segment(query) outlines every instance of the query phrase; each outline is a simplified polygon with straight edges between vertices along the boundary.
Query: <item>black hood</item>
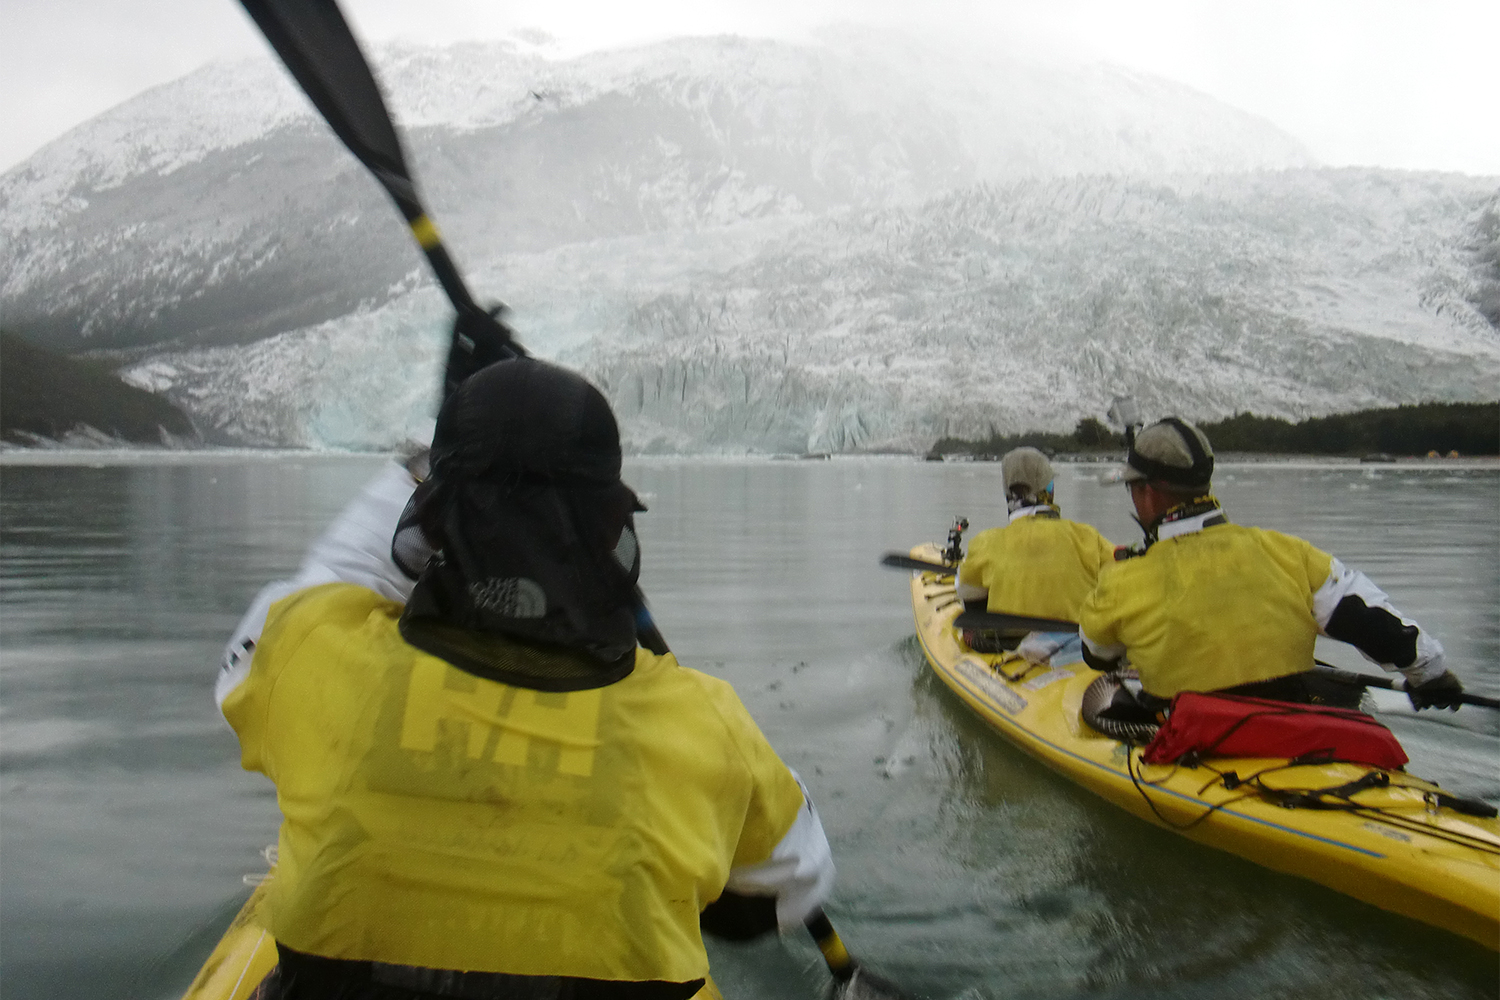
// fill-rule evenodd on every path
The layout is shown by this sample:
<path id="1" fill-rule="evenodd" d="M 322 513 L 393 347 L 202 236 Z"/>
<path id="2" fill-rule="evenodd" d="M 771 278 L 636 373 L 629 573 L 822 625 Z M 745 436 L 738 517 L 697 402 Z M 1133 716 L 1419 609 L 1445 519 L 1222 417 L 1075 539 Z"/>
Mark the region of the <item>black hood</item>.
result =
<path id="1" fill-rule="evenodd" d="M 393 553 L 404 570 L 420 574 L 400 624 L 402 635 L 414 645 L 474 674 L 538 690 L 575 690 L 608 684 L 630 672 L 634 661 L 639 554 L 632 514 L 644 508 L 620 479 L 621 457 L 617 425 L 603 394 L 576 373 L 529 357 L 494 363 L 466 380 L 446 401 L 439 415 L 431 452 L 431 475 L 415 492 L 393 542 Z M 432 551 L 424 566 L 412 566 L 412 552 Z M 414 530 L 426 545 L 411 543 Z"/>

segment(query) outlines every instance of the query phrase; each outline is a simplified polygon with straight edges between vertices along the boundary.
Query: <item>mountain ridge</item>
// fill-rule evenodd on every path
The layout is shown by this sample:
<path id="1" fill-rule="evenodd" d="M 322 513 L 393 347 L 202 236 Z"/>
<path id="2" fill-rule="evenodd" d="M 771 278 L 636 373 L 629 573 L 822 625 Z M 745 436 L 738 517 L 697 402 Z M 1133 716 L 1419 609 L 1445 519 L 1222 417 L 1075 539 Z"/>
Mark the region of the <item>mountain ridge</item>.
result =
<path id="1" fill-rule="evenodd" d="M 742 220 L 914 202 L 987 178 L 1085 172 L 1239 168 L 1306 161 L 1299 145 L 1264 122 L 1177 85 L 1097 66 L 1065 71 L 1026 64 L 961 63 L 875 34 L 852 34 L 837 46 L 801 45 L 733 37 L 694 38 L 552 61 L 517 43 L 382 47 L 375 56 L 430 205 L 462 263 L 603 238 L 730 225 Z M 388 301 L 425 277 L 385 199 L 268 59 L 213 65 L 148 92 L 67 134 L 0 178 L 0 307 L 21 334 L 64 348 L 244 343 Z"/>

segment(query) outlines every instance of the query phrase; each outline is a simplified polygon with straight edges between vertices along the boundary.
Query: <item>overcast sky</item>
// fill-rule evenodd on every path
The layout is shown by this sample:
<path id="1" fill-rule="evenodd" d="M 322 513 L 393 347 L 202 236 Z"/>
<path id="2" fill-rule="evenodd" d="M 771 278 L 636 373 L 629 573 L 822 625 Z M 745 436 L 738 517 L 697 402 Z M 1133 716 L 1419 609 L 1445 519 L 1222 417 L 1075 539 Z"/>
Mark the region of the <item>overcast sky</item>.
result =
<path id="1" fill-rule="evenodd" d="M 1500 73 L 1496 73 L 1500 0 L 972 0 L 341 0 L 362 39 L 434 41 L 501 37 L 519 28 L 541 28 L 573 52 L 682 34 L 729 32 L 796 38 L 824 23 L 844 21 L 931 26 L 971 40 L 1022 37 L 1173 78 L 1268 119 L 1303 141 L 1321 162 L 1500 175 Z M 212 59 L 266 51 L 263 43 L 235 0 L 0 0 L 0 171 L 9 168 L 64 131 L 148 87 L 177 77 Z"/>

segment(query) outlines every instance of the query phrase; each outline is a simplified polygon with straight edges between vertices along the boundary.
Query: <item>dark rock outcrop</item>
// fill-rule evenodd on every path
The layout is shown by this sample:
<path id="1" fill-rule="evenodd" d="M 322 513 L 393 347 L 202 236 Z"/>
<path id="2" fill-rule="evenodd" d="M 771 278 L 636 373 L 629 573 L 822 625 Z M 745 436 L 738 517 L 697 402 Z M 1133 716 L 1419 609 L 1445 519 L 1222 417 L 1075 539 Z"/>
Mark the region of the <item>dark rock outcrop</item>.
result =
<path id="1" fill-rule="evenodd" d="M 31 344 L 12 334 L 0 333 L 0 439 L 12 443 L 37 443 L 38 439 L 58 440 L 79 432 L 90 438 L 112 438 L 123 442 L 161 444 L 175 437 L 195 437 L 194 428 L 185 414 L 168 400 L 123 382 L 109 364 L 100 361 L 74 358 Z"/>

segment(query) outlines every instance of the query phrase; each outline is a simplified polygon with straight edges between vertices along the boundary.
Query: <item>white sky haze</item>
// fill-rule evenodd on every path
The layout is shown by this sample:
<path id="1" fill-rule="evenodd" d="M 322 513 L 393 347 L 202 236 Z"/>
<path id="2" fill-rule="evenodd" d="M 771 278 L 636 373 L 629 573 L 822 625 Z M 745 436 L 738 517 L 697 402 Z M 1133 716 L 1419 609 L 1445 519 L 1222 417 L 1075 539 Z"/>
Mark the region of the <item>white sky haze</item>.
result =
<path id="1" fill-rule="evenodd" d="M 1500 0 L 1048 0 L 1044 3 L 989 0 L 655 0 L 627 3 L 586 0 L 343 0 L 342 4 L 361 39 L 438 42 L 501 37 L 522 28 L 541 29 L 572 52 L 653 40 L 680 34 L 736 33 L 796 39 L 825 24 L 845 21 L 911 26 L 976 42 L 1026 40 L 1085 58 L 1099 58 L 1176 80 L 1268 119 L 1304 142 L 1323 164 L 1445 170 L 1500 176 L 1500 79 L 1495 70 L 1500 29 Z M 0 170 L 8 169 L 63 132 L 148 87 L 169 81 L 215 58 L 265 52 L 264 44 L 235 0 L 0 0 Z"/>

